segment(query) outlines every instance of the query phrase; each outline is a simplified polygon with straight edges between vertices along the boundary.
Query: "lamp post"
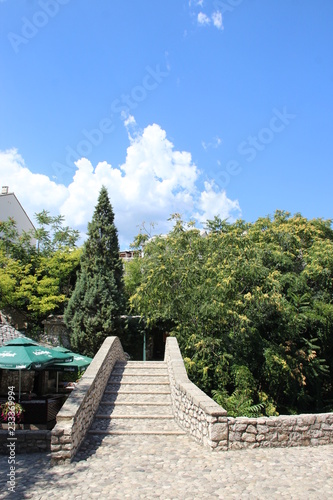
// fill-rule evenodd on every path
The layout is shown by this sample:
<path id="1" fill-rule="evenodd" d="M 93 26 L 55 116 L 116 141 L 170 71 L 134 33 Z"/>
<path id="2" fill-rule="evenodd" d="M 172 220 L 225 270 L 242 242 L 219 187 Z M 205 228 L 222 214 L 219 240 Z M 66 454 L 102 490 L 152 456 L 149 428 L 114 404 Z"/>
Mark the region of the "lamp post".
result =
<path id="1" fill-rule="evenodd" d="M 146 361 L 146 331 L 144 331 L 143 342 L 143 361 Z"/>

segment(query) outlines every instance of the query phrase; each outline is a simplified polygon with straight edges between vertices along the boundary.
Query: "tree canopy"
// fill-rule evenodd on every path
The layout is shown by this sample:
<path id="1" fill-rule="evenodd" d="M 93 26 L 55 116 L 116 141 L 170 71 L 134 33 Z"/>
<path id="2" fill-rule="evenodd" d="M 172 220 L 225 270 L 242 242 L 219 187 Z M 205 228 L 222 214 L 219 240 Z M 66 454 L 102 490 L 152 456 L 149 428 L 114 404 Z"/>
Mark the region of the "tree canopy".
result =
<path id="1" fill-rule="evenodd" d="M 119 254 L 118 234 L 114 222 L 114 214 L 106 188 L 102 186 L 92 220 L 88 225 L 88 238 L 84 244 L 80 262 L 80 269 L 75 288 L 66 308 L 64 317 L 65 321 L 71 332 L 71 341 L 73 348 L 77 349 L 80 353 L 92 356 L 96 353 L 104 340 L 109 335 L 117 335 L 121 330 L 120 323 L 120 317 L 125 311 L 125 299 L 123 281 L 123 266 Z"/>
<path id="2" fill-rule="evenodd" d="M 162 321 L 169 324 L 171 334 L 178 339 L 190 378 L 226 408 L 230 414 L 260 414 L 295 413 L 311 411 L 328 411 L 333 409 L 333 234 L 331 222 L 320 219 L 308 220 L 299 214 L 292 216 L 288 212 L 277 211 L 273 217 L 260 218 L 254 224 L 241 221 L 230 224 L 218 218 L 207 222 L 205 234 L 194 228 L 194 223 L 185 224 L 179 215 L 174 216 L 174 229 L 167 235 L 156 237 L 145 243 L 140 273 L 135 269 L 134 281 L 140 281 L 130 300 L 133 310 L 143 315 L 148 323 L 157 324 Z"/>
<path id="3" fill-rule="evenodd" d="M 6 221 L 0 221 L 0 307 L 5 309 L 18 310 L 26 316 L 30 331 L 36 326 L 50 313 L 61 313 L 65 303 L 71 293 L 79 260 L 80 250 L 75 247 L 79 236 L 79 232 L 63 226 L 64 216 L 51 216 L 46 210 L 34 215 L 38 225 L 36 230 L 19 234 L 14 218 L 10 218 Z M 37 246 L 32 245 L 32 238 L 38 241 Z"/>

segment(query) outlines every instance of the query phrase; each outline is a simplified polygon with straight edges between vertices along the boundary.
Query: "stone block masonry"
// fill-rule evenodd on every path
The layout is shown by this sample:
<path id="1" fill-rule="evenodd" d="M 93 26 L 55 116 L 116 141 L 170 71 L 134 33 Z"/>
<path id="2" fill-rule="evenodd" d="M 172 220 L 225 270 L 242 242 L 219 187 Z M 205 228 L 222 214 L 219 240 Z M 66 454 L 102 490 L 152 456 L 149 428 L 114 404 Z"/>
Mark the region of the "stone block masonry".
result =
<path id="1" fill-rule="evenodd" d="M 228 418 L 229 441 L 228 449 L 232 450 L 246 448 L 267 447 L 286 447 L 316 445 L 323 445 L 333 443 L 333 413 L 325 414 L 309 414 L 273 417 L 249 418 L 242 417 L 234 418 Z"/>
<path id="2" fill-rule="evenodd" d="M 104 342 L 85 373 L 79 382 L 76 388 L 71 394 L 57 416 L 57 421 L 56 425 L 52 431 L 51 444 L 51 464 L 54 465 L 69 462 L 73 459 L 83 440 L 93 420 L 101 400 L 109 378 L 114 366 L 117 361 L 127 361 L 118 337 L 108 337 Z"/>
<path id="3" fill-rule="evenodd" d="M 176 338 L 170 337 L 166 340 L 165 361 L 167 362 L 171 389 L 171 395 L 175 419 L 182 428 L 199 442 L 212 449 L 223 450 L 228 450 L 228 425 L 227 412 L 209 397 L 188 379 L 186 371 Z"/>
<path id="4" fill-rule="evenodd" d="M 228 417 L 226 411 L 203 392 L 188 379 L 184 364 L 176 338 L 170 337 L 166 341 L 165 360 L 168 367 L 173 415 L 179 426 L 197 441 L 212 450 L 222 451 L 261 447 L 282 447 L 333 444 L 333 413 L 323 414 L 252 418 L 240 417 L 236 418 Z M 115 337 L 108 337 L 105 341 L 79 383 L 57 415 L 57 424 L 52 431 L 51 444 L 51 461 L 53 465 L 69 462 L 73 459 L 93 421 L 116 361 L 125 362 L 126 358 L 119 339 Z"/>
<path id="5" fill-rule="evenodd" d="M 266 447 L 286 447 L 333 444 L 333 413 L 296 415 L 286 416 L 253 418 L 239 417 L 235 418 L 227 417 L 227 412 L 204 393 L 188 379 L 183 361 L 176 338 L 169 337 L 166 344 L 165 359 L 168 365 L 174 416 L 179 425 L 199 442 L 209 447 L 213 450 L 235 450 L 247 448 Z"/>
<path id="6" fill-rule="evenodd" d="M 43 452 L 49 452 L 51 443 L 51 430 L 27 430 L 16 430 L 14 435 L 15 439 L 15 453 L 18 454 L 28 453 Z M 0 455 L 8 455 L 8 444 L 10 441 L 10 437 L 7 430 L 0 430 Z"/>

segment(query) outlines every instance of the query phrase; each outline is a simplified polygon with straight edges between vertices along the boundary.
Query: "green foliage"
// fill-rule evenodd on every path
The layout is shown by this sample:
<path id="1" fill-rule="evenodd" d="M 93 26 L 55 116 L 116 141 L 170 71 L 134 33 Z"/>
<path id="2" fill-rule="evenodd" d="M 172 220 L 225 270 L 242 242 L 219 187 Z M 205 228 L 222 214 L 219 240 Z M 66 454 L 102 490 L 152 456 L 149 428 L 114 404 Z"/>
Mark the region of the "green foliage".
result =
<path id="1" fill-rule="evenodd" d="M 139 317 L 126 316 L 128 317 L 123 318 L 122 329 L 118 335 L 125 353 L 126 352 L 129 355 L 131 360 L 143 360 L 143 341 L 145 331 L 147 342 L 149 334 L 147 331 L 146 323 Z"/>
<path id="2" fill-rule="evenodd" d="M 75 247 L 78 235 L 77 231 L 62 227 L 63 216 L 51 217 L 46 210 L 36 215 L 36 221 L 42 225 L 35 231 L 19 235 L 15 222 L 12 218 L 0 223 L 0 308 L 18 310 L 26 315 L 29 331 L 35 330 L 44 318 L 50 314 L 63 312 L 64 305 L 72 290 L 79 262 L 80 251 Z M 39 238 L 39 244 L 36 248 L 32 243 L 32 238 Z"/>
<path id="3" fill-rule="evenodd" d="M 123 268 L 119 253 L 118 235 L 114 222 L 114 216 L 106 188 L 104 186 L 100 192 L 97 205 L 96 205 L 92 220 L 88 225 L 88 238 L 84 245 L 80 261 L 81 267 L 77 280 L 75 288 L 66 308 L 64 318 L 67 325 L 71 331 L 71 342 L 74 349 L 83 354 L 94 356 L 106 337 L 110 335 L 116 335 L 122 331 L 120 315 L 125 313 L 125 301 L 123 281 Z"/>
<path id="4" fill-rule="evenodd" d="M 173 216 L 174 228 L 168 235 L 155 237 L 145 243 L 144 258 L 135 264 L 135 272 L 127 280 L 135 290 L 130 299 L 132 310 L 144 317 L 150 326 L 166 320 L 171 326 L 171 334 L 177 336 L 190 378 L 210 395 L 214 393 L 234 413 L 250 414 L 254 412 L 268 414 L 319 411 L 327 411 L 332 408 L 333 390 L 333 233 L 330 222 L 320 219 L 308 220 L 298 214 L 292 217 L 288 212 L 277 211 L 273 217 L 261 218 L 252 224 L 241 221 L 231 224 L 216 217 L 206 223 L 206 234 L 202 235 L 192 223 L 186 224 L 177 213 Z M 243 367 L 239 373 L 250 381 L 247 389 L 242 387 L 235 367 Z"/>
<path id="5" fill-rule="evenodd" d="M 213 390 L 212 392 L 214 400 L 226 410 L 229 416 L 235 417 L 242 416 L 251 418 L 255 418 L 263 416 L 265 407 L 264 403 L 253 404 L 252 398 L 248 397 L 245 393 L 237 389 L 229 396 L 226 390 Z"/>
<path id="6" fill-rule="evenodd" d="M 140 285 L 142 276 L 141 269 L 141 259 L 138 254 L 130 261 L 124 263 L 124 280 L 125 292 L 127 300 L 134 294 L 138 286 Z"/>
<path id="7" fill-rule="evenodd" d="M 35 214 L 36 219 L 39 226 L 33 234 L 34 237 L 38 242 L 37 250 L 45 255 L 66 247 L 70 248 L 74 248 L 79 237 L 79 231 L 71 229 L 67 226 L 63 227 L 64 217 L 63 215 L 55 216 L 50 216 L 49 211 L 43 210 L 42 212 Z"/>

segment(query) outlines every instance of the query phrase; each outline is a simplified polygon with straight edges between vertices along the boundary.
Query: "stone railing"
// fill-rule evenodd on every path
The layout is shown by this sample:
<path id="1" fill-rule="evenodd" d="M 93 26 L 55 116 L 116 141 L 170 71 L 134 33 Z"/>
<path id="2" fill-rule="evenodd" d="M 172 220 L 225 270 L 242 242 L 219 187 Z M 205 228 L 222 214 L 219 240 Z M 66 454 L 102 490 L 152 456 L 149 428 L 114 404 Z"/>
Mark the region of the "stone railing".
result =
<path id="1" fill-rule="evenodd" d="M 113 368 L 117 361 L 127 361 L 118 337 L 108 337 L 104 342 L 85 373 L 79 382 L 76 388 L 71 394 L 57 416 L 57 421 L 56 425 L 52 431 L 51 446 L 51 464 L 55 465 L 60 463 L 69 462 L 73 459 L 89 428 L 93 420 Z"/>
<path id="2" fill-rule="evenodd" d="M 174 415 L 177 422 L 183 429 L 201 443 L 208 446 L 212 449 L 223 450 L 233 450 L 245 448 L 266 447 L 283 447 L 317 445 L 323 445 L 333 443 L 333 413 L 296 415 L 288 416 L 252 418 L 240 417 L 235 418 L 227 417 L 227 412 L 204 393 L 188 379 L 183 361 L 176 338 L 169 337 L 166 344 L 165 361 L 167 361 L 171 388 L 171 393 Z"/>
<path id="3" fill-rule="evenodd" d="M 228 446 L 228 429 L 227 412 L 209 397 L 188 379 L 186 371 L 176 338 L 172 337 L 168 337 L 166 342 L 165 359 L 168 365 L 168 369 L 171 389 L 171 395 L 173 408 L 175 419 L 182 428 L 199 442 L 213 449 L 227 450 Z"/>

